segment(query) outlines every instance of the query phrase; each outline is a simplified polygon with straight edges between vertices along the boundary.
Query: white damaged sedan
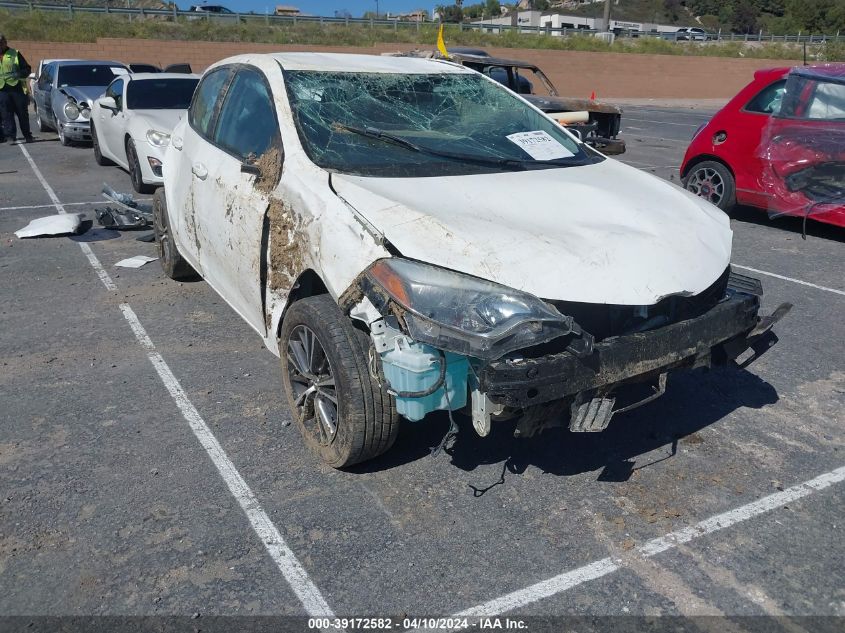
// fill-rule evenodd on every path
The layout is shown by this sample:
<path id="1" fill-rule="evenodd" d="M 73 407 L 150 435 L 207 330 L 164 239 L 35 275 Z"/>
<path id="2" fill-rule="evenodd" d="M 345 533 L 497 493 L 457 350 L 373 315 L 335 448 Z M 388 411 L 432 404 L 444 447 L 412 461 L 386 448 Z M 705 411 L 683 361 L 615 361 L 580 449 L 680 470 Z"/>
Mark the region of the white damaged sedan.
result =
<path id="1" fill-rule="evenodd" d="M 286 397 L 305 441 L 331 466 L 344 467 L 386 452 L 396 438 L 400 416 L 416 423 L 435 410 L 449 411 L 450 428 L 443 441 L 456 431 L 451 412 L 464 411 L 481 437 L 504 419 L 515 419 L 514 434 L 526 438 L 550 426 L 565 424 L 573 431 L 602 431 L 614 415 L 650 401 L 665 392 L 668 373 L 682 369 L 752 360 L 776 341 L 770 328 L 789 308 L 787 303 L 769 317 L 759 317 L 761 284 L 730 271 L 731 233 L 727 216 L 715 207 L 673 185 L 609 159 L 585 145 L 522 98 L 481 74 L 446 61 L 334 54 L 243 55 L 222 61 L 206 70 L 186 116 L 175 128 L 164 161 L 164 189 L 156 192 L 154 210 L 156 236 L 165 273 L 176 279 L 199 274 L 260 334 L 269 349 L 280 356 Z"/>
<path id="2" fill-rule="evenodd" d="M 115 78 L 107 87 L 104 95 L 94 101 L 91 116 L 91 135 L 95 160 L 101 166 L 118 165 L 129 172 L 133 188 L 140 193 L 149 193 L 162 183 L 162 159 L 173 128 L 186 111 L 199 79 L 199 75 L 183 74 L 145 73 L 127 74 Z"/>

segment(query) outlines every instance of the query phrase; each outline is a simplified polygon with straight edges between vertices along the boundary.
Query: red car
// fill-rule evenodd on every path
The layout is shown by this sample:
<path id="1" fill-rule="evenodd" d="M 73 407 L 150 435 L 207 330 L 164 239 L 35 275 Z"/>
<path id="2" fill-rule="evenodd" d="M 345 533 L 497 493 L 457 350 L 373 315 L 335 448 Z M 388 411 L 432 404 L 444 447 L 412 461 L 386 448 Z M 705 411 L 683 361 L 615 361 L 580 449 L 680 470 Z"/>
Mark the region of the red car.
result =
<path id="1" fill-rule="evenodd" d="M 780 68 L 757 71 L 752 81 L 706 124 L 698 130 L 688 148 L 681 166 L 682 182 L 686 188 L 725 210 L 737 203 L 768 210 L 771 215 L 797 215 L 845 227 L 845 64 L 818 64 L 790 69 Z"/>

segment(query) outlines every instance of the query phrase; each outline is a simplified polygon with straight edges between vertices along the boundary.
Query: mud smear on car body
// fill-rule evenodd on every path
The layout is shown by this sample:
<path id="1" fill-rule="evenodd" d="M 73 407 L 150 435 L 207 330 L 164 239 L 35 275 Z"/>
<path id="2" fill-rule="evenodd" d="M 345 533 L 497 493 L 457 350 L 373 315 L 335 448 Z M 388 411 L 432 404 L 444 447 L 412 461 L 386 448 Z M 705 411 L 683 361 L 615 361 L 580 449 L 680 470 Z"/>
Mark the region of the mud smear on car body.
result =
<path id="1" fill-rule="evenodd" d="M 260 173 L 256 178 L 254 186 L 259 191 L 268 195 L 274 190 L 280 179 L 282 168 L 282 155 L 278 148 L 273 147 L 257 158 L 254 164 L 258 168 Z"/>
<path id="2" fill-rule="evenodd" d="M 267 212 L 270 228 L 270 237 L 269 242 L 270 254 L 269 258 L 271 270 L 274 275 L 280 273 L 286 275 L 291 282 L 303 268 L 306 237 L 303 233 L 301 225 L 291 208 L 278 198 L 271 197 Z M 275 289 L 279 289 L 278 279 L 272 285 Z"/>

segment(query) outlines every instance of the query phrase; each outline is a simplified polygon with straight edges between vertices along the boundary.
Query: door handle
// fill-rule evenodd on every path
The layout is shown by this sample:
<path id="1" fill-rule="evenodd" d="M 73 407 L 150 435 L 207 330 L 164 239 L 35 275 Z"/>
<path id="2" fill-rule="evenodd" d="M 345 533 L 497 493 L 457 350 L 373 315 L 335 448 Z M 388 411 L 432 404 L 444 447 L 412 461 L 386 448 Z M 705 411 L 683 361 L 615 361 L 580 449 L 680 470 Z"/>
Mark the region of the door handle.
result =
<path id="1" fill-rule="evenodd" d="M 201 163 L 192 163 L 192 172 L 195 176 L 201 180 L 205 180 L 208 174 L 207 168 Z"/>
<path id="2" fill-rule="evenodd" d="M 171 143 L 176 150 L 181 150 L 183 146 L 183 142 L 181 137 L 174 137 L 171 139 Z"/>

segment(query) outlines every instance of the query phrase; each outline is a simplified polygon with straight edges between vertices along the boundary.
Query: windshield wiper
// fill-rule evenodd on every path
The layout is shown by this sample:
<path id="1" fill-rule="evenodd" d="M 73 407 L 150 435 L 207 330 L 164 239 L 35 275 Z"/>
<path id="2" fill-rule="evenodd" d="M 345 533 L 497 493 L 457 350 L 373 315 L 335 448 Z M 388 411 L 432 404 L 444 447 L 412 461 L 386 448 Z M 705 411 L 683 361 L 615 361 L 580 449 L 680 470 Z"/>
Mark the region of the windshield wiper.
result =
<path id="1" fill-rule="evenodd" d="M 343 130 L 403 147 L 411 151 L 458 161 L 474 163 L 518 170 L 523 170 L 527 169 L 526 161 L 522 161 L 514 159 L 499 159 L 441 151 L 419 145 L 400 136 L 389 133 L 377 128 L 369 127 L 362 128 L 334 122 L 331 128 Z M 541 163 L 547 161 L 535 161 Z"/>

